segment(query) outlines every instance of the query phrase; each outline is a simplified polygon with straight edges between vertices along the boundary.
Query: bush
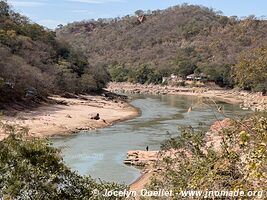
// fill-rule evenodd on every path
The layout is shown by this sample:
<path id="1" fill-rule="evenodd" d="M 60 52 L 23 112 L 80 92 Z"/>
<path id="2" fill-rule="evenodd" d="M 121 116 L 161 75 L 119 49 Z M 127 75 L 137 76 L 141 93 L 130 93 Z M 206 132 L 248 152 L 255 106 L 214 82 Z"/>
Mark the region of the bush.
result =
<path id="1" fill-rule="evenodd" d="M 129 70 L 124 67 L 120 66 L 113 66 L 109 67 L 109 72 L 111 76 L 111 80 L 115 82 L 126 82 L 128 80 L 128 76 Z"/>
<path id="2" fill-rule="evenodd" d="M 257 92 L 261 92 L 265 94 L 266 94 L 267 88 L 267 81 L 264 83 L 260 83 L 255 86 L 253 90 L 253 91 Z"/>
<path id="3" fill-rule="evenodd" d="M 207 146 L 204 132 L 196 132 L 192 129 L 184 129 L 177 138 L 173 138 L 165 142 L 162 147 L 163 151 L 171 149 L 177 151 L 175 157 L 166 157 L 157 167 L 164 170 L 158 177 L 153 179 L 150 189 L 159 189 L 173 190 L 174 194 L 183 191 L 189 190 L 206 191 L 231 191 L 240 190 L 245 192 L 250 191 L 266 192 L 267 188 L 266 182 L 267 180 L 266 170 L 267 164 L 267 139 L 266 135 L 267 127 L 267 113 L 262 113 L 257 115 L 245 118 L 240 121 L 232 120 L 228 127 L 222 127 L 222 130 L 218 133 L 221 139 L 221 144 L 220 149 L 216 149 L 212 146 Z M 262 198 L 266 197 L 264 192 Z M 177 196 L 177 199 L 182 198 Z M 203 199 L 201 197 L 196 199 Z M 256 197 L 250 199 L 256 199 Z"/>
<path id="4" fill-rule="evenodd" d="M 19 127 L 16 127 L 0 124 L 1 128 L 4 128 L 9 137 L 0 142 L 0 170 L 1 174 L 0 179 L 0 199 L 45 199 L 43 200 L 57 199 L 117 199 L 117 197 L 105 197 L 103 196 L 105 189 L 110 190 L 123 190 L 125 186 L 112 183 L 98 183 L 90 177 L 81 176 L 69 169 L 63 161 L 58 150 L 50 146 L 49 142 L 44 140 L 22 139 L 23 136 L 27 135 L 27 130 Z M 92 191 L 96 189 L 100 192 L 99 196 L 93 196 Z"/>
<path id="5" fill-rule="evenodd" d="M 92 75 L 88 74 L 83 74 L 85 75 L 82 75 L 80 82 L 81 91 L 85 93 L 87 93 L 93 91 L 97 91 L 98 89 L 97 84 L 95 80 Z"/>
<path id="6" fill-rule="evenodd" d="M 240 58 L 239 63 L 235 66 L 233 71 L 235 80 L 236 82 L 241 88 L 246 89 L 258 90 L 261 89 L 266 89 L 266 85 L 267 69 L 267 48 L 257 48 L 243 53 Z"/>
<path id="7" fill-rule="evenodd" d="M 1 1 L 0 6 L 0 76 L 3 80 L 3 85 L 0 89 L 0 103 L 9 103 L 13 101 L 22 101 L 29 100 L 25 97 L 29 90 L 35 90 L 40 98 L 46 97 L 51 94 L 58 94 L 66 92 L 73 92 L 77 93 L 84 92 L 88 93 L 93 91 L 100 90 L 105 87 L 110 78 L 106 70 L 101 66 L 96 66 L 92 67 L 83 53 L 70 47 L 65 41 L 59 41 L 56 37 L 55 32 L 46 29 L 38 24 L 29 22 L 27 18 L 13 11 L 8 5 L 6 1 Z M 5 87 L 5 85 L 10 87 Z"/>

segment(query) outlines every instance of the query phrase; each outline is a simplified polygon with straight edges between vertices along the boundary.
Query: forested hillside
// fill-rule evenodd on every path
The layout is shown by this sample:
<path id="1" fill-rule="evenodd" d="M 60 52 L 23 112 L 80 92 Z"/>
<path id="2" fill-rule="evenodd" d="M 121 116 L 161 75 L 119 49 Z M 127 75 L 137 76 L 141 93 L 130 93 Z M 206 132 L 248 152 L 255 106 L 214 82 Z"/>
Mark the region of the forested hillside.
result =
<path id="1" fill-rule="evenodd" d="M 150 82 L 160 83 L 162 77 L 174 73 L 183 77 L 194 72 L 198 73 L 203 72 L 210 76 L 214 81 L 223 86 L 234 86 L 232 67 L 239 62 L 240 54 L 245 54 L 252 50 L 267 46 L 266 34 L 267 32 L 267 21 L 262 19 L 258 19 L 252 16 L 242 19 L 235 17 L 227 17 L 206 7 L 196 6 L 183 4 L 165 10 L 149 11 L 136 11 L 136 16 L 127 16 L 120 18 L 91 20 L 72 23 L 57 29 L 57 33 L 58 37 L 63 38 L 70 42 L 73 46 L 80 49 L 85 52 L 91 64 L 95 66 L 100 63 L 108 65 L 114 81 Z"/>
<path id="2" fill-rule="evenodd" d="M 35 23 L 31 23 L 27 18 L 12 10 L 6 1 L 0 1 L 0 103 L 27 100 L 39 99 L 51 94 L 67 92 L 89 92 L 101 89 L 110 78 L 103 67 L 97 66 L 92 67 L 88 62 L 86 57 L 80 52 L 71 48 L 67 43 L 57 40 L 55 32 L 50 31 Z"/>

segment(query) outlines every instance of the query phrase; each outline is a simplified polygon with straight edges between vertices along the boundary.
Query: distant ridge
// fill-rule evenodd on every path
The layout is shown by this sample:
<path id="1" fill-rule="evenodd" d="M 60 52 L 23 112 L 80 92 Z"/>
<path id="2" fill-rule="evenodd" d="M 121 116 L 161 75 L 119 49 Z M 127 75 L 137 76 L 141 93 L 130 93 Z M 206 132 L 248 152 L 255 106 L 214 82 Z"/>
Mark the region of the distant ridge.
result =
<path id="1" fill-rule="evenodd" d="M 194 64 L 202 68 L 208 65 L 219 66 L 227 64 L 232 65 L 236 63 L 240 53 L 256 47 L 267 46 L 266 34 L 267 30 L 267 21 L 256 19 L 253 15 L 241 20 L 236 17 L 231 17 L 223 16 L 220 12 L 216 12 L 211 9 L 201 6 L 183 4 L 164 10 L 151 11 L 147 12 L 137 10 L 136 15 L 144 14 L 146 18 L 141 24 L 136 16 L 127 16 L 120 18 L 91 20 L 71 23 L 57 30 L 57 36 L 65 39 L 70 42 L 75 47 L 83 50 L 87 55 L 91 64 L 104 63 L 108 65 L 120 65 L 126 67 L 136 67 L 142 64 L 149 64 L 156 67 L 176 67 L 178 62 L 187 58 Z"/>

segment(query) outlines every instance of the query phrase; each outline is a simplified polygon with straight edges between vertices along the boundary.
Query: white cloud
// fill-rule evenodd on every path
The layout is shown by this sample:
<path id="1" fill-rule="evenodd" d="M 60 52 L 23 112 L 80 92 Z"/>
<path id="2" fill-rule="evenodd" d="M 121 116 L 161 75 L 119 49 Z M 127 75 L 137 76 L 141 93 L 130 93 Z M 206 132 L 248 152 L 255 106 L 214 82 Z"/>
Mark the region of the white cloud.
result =
<path id="1" fill-rule="evenodd" d="M 28 1 L 8 1 L 12 6 L 17 7 L 37 7 L 44 6 L 45 4 L 44 2 L 40 2 Z"/>
<path id="2" fill-rule="evenodd" d="M 127 1 L 125 0 L 70 0 L 68 1 L 75 2 L 83 3 L 94 4 L 101 4 L 113 2 L 125 3 Z"/>

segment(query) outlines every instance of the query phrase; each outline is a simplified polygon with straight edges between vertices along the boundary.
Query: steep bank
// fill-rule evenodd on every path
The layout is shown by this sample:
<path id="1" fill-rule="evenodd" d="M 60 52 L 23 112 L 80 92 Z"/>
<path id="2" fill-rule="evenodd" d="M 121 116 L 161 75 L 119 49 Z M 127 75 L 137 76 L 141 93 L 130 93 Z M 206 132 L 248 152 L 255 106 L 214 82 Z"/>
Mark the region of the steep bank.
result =
<path id="1" fill-rule="evenodd" d="M 2 116 L 2 122 L 26 127 L 29 129 L 29 137 L 45 138 L 60 135 L 68 135 L 83 130 L 90 130 L 109 126 L 116 122 L 132 118 L 139 115 L 139 113 L 137 109 L 133 107 L 125 101 L 117 99 L 111 100 L 101 96 L 82 96 L 79 98 L 66 98 L 55 96 L 52 98 L 61 104 L 49 105 L 44 105 L 32 110 L 27 110 L 18 113 L 14 116 Z M 97 116 L 98 112 L 100 119 L 96 120 L 90 118 Z M 0 133 L 0 139 L 2 139 L 6 136 L 4 133 Z"/>
<path id="2" fill-rule="evenodd" d="M 263 96 L 259 93 L 250 93 L 245 91 L 231 90 L 227 90 L 219 88 L 215 89 L 205 88 L 189 88 L 183 87 L 163 86 L 150 84 L 150 85 L 135 84 L 127 83 L 115 83 L 113 82 L 109 84 L 108 89 L 109 91 L 119 93 L 143 94 L 169 94 L 190 95 L 202 97 L 212 98 L 230 103 L 240 104 L 240 105 L 244 110 L 249 109 L 256 111 L 261 111 L 267 109 L 267 96 Z"/>

